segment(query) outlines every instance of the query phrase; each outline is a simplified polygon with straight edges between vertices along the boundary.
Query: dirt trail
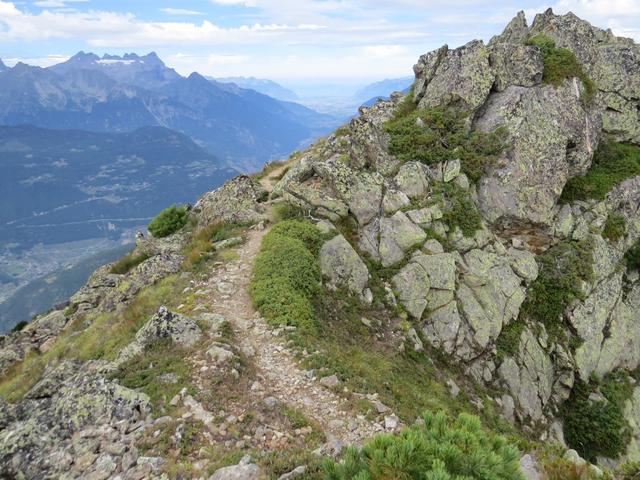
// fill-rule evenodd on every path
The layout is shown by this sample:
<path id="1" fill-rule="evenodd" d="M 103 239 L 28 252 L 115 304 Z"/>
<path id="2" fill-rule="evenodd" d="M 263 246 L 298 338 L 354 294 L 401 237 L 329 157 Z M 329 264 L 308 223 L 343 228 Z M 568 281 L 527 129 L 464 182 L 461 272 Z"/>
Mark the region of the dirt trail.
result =
<path id="1" fill-rule="evenodd" d="M 262 230 L 248 229 L 246 242 L 235 249 L 238 258 L 213 268 L 204 287 L 209 293 L 206 302 L 209 312 L 223 315 L 231 325 L 240 348 L 249 356 L 257 371 L 257 382 L 252 386 L 251 393 L 259 402 L 268 397 L 274 397 L 281 403 L 295 408 L 317 422 L 323 429 L 329 443 L 359 444 L 384 429 L 381 424 L 369 421 L 363 415 L 354 415 L 350 410 L 347 400 L 322 385 L 306 371 L 298 367 L 293 354 L 253 308 L 249 289 L 253 265 L 264 235 L 268 232 L 267 228 Z M 271 191 L 276 182 L 271 178 L 280 174 L 286 167 L 284 165 L 260 181 L 264 188 Z"/>

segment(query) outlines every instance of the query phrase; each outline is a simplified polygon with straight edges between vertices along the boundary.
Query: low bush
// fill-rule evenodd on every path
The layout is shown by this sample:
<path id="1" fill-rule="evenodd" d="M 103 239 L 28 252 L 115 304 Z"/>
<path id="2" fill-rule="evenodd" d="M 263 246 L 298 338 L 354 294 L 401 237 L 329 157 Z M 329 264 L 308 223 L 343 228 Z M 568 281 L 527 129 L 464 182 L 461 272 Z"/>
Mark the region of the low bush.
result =
<path id="1" fill-rule="evenodd" d="M 476 181 L 494 164 L 505 147 L 506 130 L 501 127 L 490 133 L 476 131 L 470 132 L 465 124 L 467 113 L 452 107 L 438 107 L 427 109 L 409 109 L 401 106 L 393 119 L 386 123 L 385 128 L 390 135 L 389 152 L 402 161 L 418 160 L 430 166 L 446 160 L 460 159 L 463 172 L 472 180 Z"/>
<path id="2" fill-rule="evenodd" d="M 548 333 L 558 341 L 566 337 L 563 319 L 564 311 L 573 300 L 581 297 L 581 284 L 585 281 L 590 281 L 593 277 L 593 246 L 591 241 L 586 241 L 563 242 L 555 245 L 538 257 L 539 269 L 539 274 L 528 290 L 526 299 L 521 308 L 521 314 L 523 318 L 541 322 L 545 325 Z"/>
<path id="3" fill-rule="evenodd" d="M 518 351 L 521 336 L 526 326 L 525 322 L 519 319 L 505 326 L 497 339 L 496 344 L 497 354 L 498 358 L 502 358 L 515 355 Z"/>
<path id="4" fill-rule="evenodd" d="M 254 265 L 254 274 L 251 286 L 251 292 L 254 305 L 271 325 L 293 325 L 305 328 L 313 328 L 314 320 L 314 312 L 312 300 L 320 291 L 320 272 L 316 257 L 322 238 L 320 232 L 308 221 L 290 220 L 278 224 L 264 237 L 261 248 Z"/>
<path id="5" fill-rule="evenodd" d="M 583 101 L 590 102 L 593 98 L 597 89 L 595 84 L 585 71 L 573 52 L 565 48 L 557 48 L 554 40 L 543 34 L 539 34 L 529 39 L 527 43 L 538 47 L 543 55 L 544 68 L 543 75 L 543 82 L 558 86 L 567 78 L 576 77 L 582 81 L 584 88 Z"/>
<path id="6" fill-rule="evenodd" d="M 149 224 L 148 227 L 149 232 L 155 237 L 160 238 L 165 237 L 178 231 L 186 225 L 188 216 L 186 207 L 180 207 L 173 205 L 160 212 Z"/>
<path id="7" fill-rule="evenodd" d="M 570 179 L 565 186 L 560 200 L 567 203 L 576 200 L 596 199 L 601 200 L 617 185 L 626 179 L 640 175 L 640 146 L 628 145 L 607 140 L 602 140 L 599 145 L 594 155 L 590 169 L 584 175 Z"/>
<path id="8" fill-rule="evenodd" d="M 603 238 L 605 238 L 613 242 L 616 242 L 626 234 L 626 222 L 623 216 L 612 211 L 608 216 L 603 229 L 602 234 Z"/>
<path id="9" fill-rule="evenodd" d="M 627 269 L 640 271 L 640 240 L 638 240 L 627 252 L 625 256 L 627 267 Z"/>
<path id="10" fill-rule="evenodd" d="M 445 480 L 471 479 L 478 480 L 516 480 L 524 478 L 520 470 L 518 449 L 511 445 L 502 437 L 486 433 L 482 428 L 479 417 L 461 413 L 455 420 L 450 420 L 442 411 L 436 414 L 429 413 L 423 414 L 424 425 L 417 425 L 407 428 L 397 435 L 377 435 L 361 449 L 350 446 L 340 464 L 328 459 L 323 466 L 326 480 L 384 480 L 388 479 Z"/>
<path id="11" fill-rule="evenodd" d="M 18 322 L 11 330 L 13 333 L 22 331 L 29 323 L 28 321 L 23 321 L 25 320 Z"/>
<path id="12" fill-rule="evenodd" d="M 464 237 L 472 237 L 482 226 L 482 218 L 475 204 L 468 191 L 454 184 L 451 183 L 447 184 L 442 184 L 442 195 L 444 208 L 442 220 L 451 227 L 459 227 Z"/>
<path id="13" fill-rule="evenodd" d="M 624 416 L 625 403 L 631 397 L 633 388 L 625 372 L 616 372 L 608 375 L 601 381 L 595 381 L 590 384 L 580 380 L 575 384 L 570 397 L 564 407 L 564 432 L 567 443 L 585 458 L 594 462 L 598 456 L 617 458 L 624 452 L 631 437 L 629 426 Z M 599 389 L 604 399 L 600 400 L 589 400 L 590 395 Z"/>
<path id="14" fill-rule="evenodd" d="M 111 266 L 110 272 L 114 274 L 126 274 L 135 267 L 151 257 L 150 253 L 144 252 L 138 253 L 134 252 L 130 252 L 115 263 Z"/>

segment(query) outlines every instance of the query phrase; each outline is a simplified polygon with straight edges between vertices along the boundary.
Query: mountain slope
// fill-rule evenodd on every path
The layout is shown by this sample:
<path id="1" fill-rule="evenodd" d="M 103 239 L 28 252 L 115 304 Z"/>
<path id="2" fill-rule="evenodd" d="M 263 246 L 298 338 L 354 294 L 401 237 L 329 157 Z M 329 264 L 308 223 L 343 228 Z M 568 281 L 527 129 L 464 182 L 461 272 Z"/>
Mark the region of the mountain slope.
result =
<path id="1" fill-rule="evenodd" d="M 0 58 L 0 73 L 8 69 L 8 67 L 4 64 L 2 60 Z"/>
<path id="2" fill-rule="evenodd" d="M 414 77 L 404 77 L 396 79 L 387 79 L 370 84 L 356 91 L 353 96 L 354 100 L 363 103 L 379 97 L 388 98 L 390 94 L 396 91 L 404 91 L 410 87 L 414 80 Z"/>
<path id="3" fill-rule="evenodd" d="M 298 95 L 294 92 L 273 81 L 269 80 L 252 77 L 211 77 L 210 79 L 220 83 L 232 83 L 242 88 L 254 90 L 258 92 L 279 100 L 294 102 L 300 99 Z"/>

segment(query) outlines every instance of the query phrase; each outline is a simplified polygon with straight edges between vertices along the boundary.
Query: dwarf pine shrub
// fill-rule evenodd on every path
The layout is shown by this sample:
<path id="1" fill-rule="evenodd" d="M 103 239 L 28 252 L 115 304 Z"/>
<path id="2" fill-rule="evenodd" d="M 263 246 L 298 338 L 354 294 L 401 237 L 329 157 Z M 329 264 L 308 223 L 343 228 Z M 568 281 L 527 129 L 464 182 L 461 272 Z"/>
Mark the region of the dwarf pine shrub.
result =
<path id="1" fill-rule="evenodd" d="M 155 237 L 159 238 L 164 237 L 176 232 L 185 226 L 187 222 L 187 211 L 184 206 L 180 207 L 173 205 L 160 212 L 149 224 L 148 227 L 149 232 Z"/>
<path id="2" fill-rule="evenodd" d="M 577 381 L 567 402 L 564 409 L 564 432 L 567 443 L 585 458 L 594 462 L 598 456 L 617 458 L 624 452 L 631 437 L 629 426 L 624 416 L 625 403 L 632 395 L 633 387 L 626 373 L 622 372 L 615 372 L 607 375 L 602 381 L 593 381 L 589 384 L 581 380 Z M 604 398 L 600 400 L 593 400 L 588 397 L 598 389 Z"/>
<path id="3" fill-rule="evenodd" d="M 424 480 L 518 480 L 524 478 L 519 468 L 519 451 L 502 437 L 485 432 L 478 417 L 462 413 L 454 420 L 450 420 L 443 412 L 435 413 L 428 413 L 423 414 L 424 425 L 415 425 L 407 428 L 397 435 L 384 434 L 376 436 L 360 450 L 354 447 L 349 448 L 340 464 L 328 459 L 324 464 L 325 480 L 385 480 L 389 479 Z"/>
<path id="4" fill-rule="evenodd" d="M 597 89 L 595 84 L 585 71 L 573 52 L 565 48 L 557 48 L 554 40 L 543 34 L 539 34 L 529 39 L 527 43 L 538 47 L 543 55 L 544 68 L 543 75 L 543 82 L 558 86 L 567 78 L 576 77 L 582 81 L 584 88 L 583 101 L 590 102 L 593 98 Z"/>
<path id="5" fill-rule="evenodd" d="M 460 159 L 463 172 L 472 180 L 476 181 L 494 164 L 505 147 L 506 129 L 499 128 L 490 133 L 475 131 L 469 131 L 465 124 L 468 113 L 453 107 L 438 107 L 426 109 L 417 109 L 411 97 L 409 100 L 414 108 L 401 105 L 393 119 L 386 123 L 385 129 L 390 136 L 389 151 L 401 161 L 420 161 L 428 165 L 432 165 L 449 160 Z"/>
<path id="6" fill-rule="evenodd" d="M 579 200 L 595 199 L 602 200 L 617 185 L 626 179 L 640 175 L 640 147 L 611 141 L 604 139 L 599 145 L 594 154 L 591 167 L 584 175 L 572 178 L 566 184 L 561 197 L 561 201 L 568 202 Z"/>
<path id="7" fill-rule="evenodd" d="M 573 299 L 581 298 L 581 283 L 593 279 L 593 244 L 588 240 L 583 241 L 563 242 L 554 246 L 538 257 L 539 273 L 537 278 L 531 285 L 527 293 L 527 297 L 521 308 L 521 318 L 538 321 L 544 324 L 549 334 L 557 340 L 564 338 L 566 331 L 563 320 L 564 311 Z"/>

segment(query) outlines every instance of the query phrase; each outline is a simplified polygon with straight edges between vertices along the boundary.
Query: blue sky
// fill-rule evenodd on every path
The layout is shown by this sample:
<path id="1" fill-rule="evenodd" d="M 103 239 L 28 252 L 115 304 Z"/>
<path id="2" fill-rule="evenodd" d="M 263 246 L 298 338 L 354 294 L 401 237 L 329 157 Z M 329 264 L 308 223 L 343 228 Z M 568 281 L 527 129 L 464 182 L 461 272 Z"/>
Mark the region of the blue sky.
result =
<path id="1" fill-rule="evenodd" d="M 611 28 L 617 34 L 640 39 L 640 0 L 558 0 L 547 3 L 531 0 L 521 2 L 476 0 L 117 0 L 36 0 L 10 1 L 0 0 L 0 58 L 10 65 L 18 61 L 44 66 L 61 61 L 81 50 L 100 54 L 134 52 L 141 54 L 156 51 L 167 64 L 185 75 L 193 71 L 212 76 L 251 75 L 290 83 L 347 81 L 355 83 L 408 75 L 418 56 L 445 43 L 455 47 L 475 38 L 488 39 L 500 31 L 518 10 L 525 10 L 530 23 L 535 15 L 550 6 L 558 13 L 573 12 L 604 28 Z"/>

